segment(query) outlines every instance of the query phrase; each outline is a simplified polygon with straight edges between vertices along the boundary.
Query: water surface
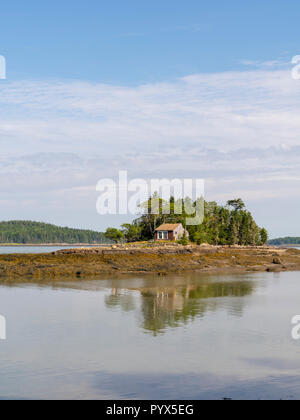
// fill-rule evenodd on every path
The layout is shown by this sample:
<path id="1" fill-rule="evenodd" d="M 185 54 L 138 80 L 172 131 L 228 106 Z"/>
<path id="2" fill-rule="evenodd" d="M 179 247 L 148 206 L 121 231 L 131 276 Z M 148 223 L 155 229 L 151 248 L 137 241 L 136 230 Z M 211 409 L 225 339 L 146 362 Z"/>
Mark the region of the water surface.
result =
<path id="1" fill-rule="evenodd" d="M 89 245 L 73 246 L 74 245 L 60 246 L 43 246 L 41 245 L 37 246 L 33 246 L 25 245 L 23 246 L 0 246 L 0 254 L 25 254 L 46 253 L 55 252 L 55 251 L 63 249 L 71 249 L 76 248 L 89 247 Z M 107 245 L 102 245 L 105 246 L 109 246 Z"/>
<path id="2" fill-rule="evenodd" d="M 0 254 L 22 254 L 31 253 L 29 254 L 38 253 L 47 253 L 54 252 L 61 249 L 79 248 L 86 247 L 90 247 L 95 245 L 87 245 L 75 246 L 71 245 L 63 246 L 42 246 L 44 245 L 34 246 L 25 245 L 23 246 L 0 246 Z M 104 247 L 110 245 L 99 245 Z M 300 247 L 295 247 L 296 249 L 300 249 Z"/>
<path id="3" fill-rule="evenodd" d="M 300 312 L 300 272 L 285 273 L 259 273 L 230 276 L 207 276 L 192 274 L 183 276 L 110 278 L 92 281 L 66 281 L 38 284 L 4 282 L 0 286 L 0 313 L 7 318 L 7 341 L 0 341 L 0 398 L 12 398 L 125 399 L 220 399 L 224 398 L 245 399 L 300 399 L 300 342 L 291 339 L 291 318 Z"/>

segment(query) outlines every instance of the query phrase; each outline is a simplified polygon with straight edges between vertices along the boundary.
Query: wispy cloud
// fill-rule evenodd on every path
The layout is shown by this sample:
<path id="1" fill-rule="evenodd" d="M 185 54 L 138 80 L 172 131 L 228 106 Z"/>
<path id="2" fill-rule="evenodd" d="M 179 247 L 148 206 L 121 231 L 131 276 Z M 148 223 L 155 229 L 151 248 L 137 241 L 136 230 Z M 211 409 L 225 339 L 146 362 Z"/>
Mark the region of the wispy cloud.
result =
<path id="1" fill-rule="evenodd" d="M 215 74 L 195 74 L 170 82 L 127 87 L 77 81 L 34 81 L 6 82 L 0 85 L 0 126 L 1 164 L 0 168 L 2 204 L 3 210 L 9 200 L 23 202 L 25 190 L 37 207 L 42 193 L 44 203 L 55 198 L 72 197 L 84 208 L 99 177 L 115 176 L 120 168 L 129 169 L 131 177 L 172 176 L 197 176 L 207 179 L 207 193 L 209 197 L 223 199 L 239 193 L 250 200 L 261 200 L 265 197 L 299 196 L 300 128 L 300 83 L 291 78 L 290 70 L 268 70 L 263 69 Z"/>
<path id="2" fill-rule="evenodd" d="M 0 140 L 5 142 L 9 138 L 11 144 L 21 151 L 27 141 L 44 151 L 53 147 L 58 151 L 71 145 L 79 150 L 83 147 L 87 153 L 93 153 L 100 145 L 107 144 L 111 146 L 115 144 L 126 149 L 135 146 L 143 150 L 147 149 L 147 142 L 151 140 L 151 148 L 179 144 L 184 141 L 190 144 L 197 144 L 222 150 L 231 150 L 243 147 L 265 147 L 285 144 L 298 145 L 300 123 L 298 112 L 300 101 L 300 84 L 291 78 L 289 71 L 251 71 L 216 74 L 204 74 L 188 76 L 173 83 L 164 83 L 125 87 L 78 82 L 22 82 L 7 84 L 1 87 L 0 96 Z"/>
<path id="3" fill-rule="evenodd" d="M 274 69 L 286 68 L 291 65 L 290 64 L 290 60 L 281 59 L 277 60 L 262 61 L 256 60 L 249 60 L 245 59 L 247 60 L 242 60 L 240 61 L 242 65 L 249 67 L 269 70 Z"/>

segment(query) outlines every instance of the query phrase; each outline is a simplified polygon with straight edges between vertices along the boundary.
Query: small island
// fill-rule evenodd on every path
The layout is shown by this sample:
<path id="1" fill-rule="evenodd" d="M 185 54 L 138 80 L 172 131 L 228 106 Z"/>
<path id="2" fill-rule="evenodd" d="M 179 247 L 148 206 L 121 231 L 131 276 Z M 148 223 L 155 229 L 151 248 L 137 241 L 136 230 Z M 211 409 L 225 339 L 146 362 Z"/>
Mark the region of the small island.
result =
<path id="1" fill-rule="evenodd" d="M 119 229 L 109 227 L 104 235 L 96 232 L 84 231 L 87 236 L 80 236 L 82 232 L 66 228 L 58 228 L 57 232 L 52 225 L 42 225 L 24 221 L 23 239 L 26 235 L 31 235 L 29 240 L 36 241 L 40 238 L 37 229 L 45 228 L 62 234 L 59 238 L 64 241 L 68 238 L 75 242 L 84 240 L 91 241 L 106 240 L 111 245 L 65 249 L 51 253 L 33 254 L 20 254 L 0 255 L 0 278 L 5 281 L 30 278 L 38 279 L 51 278 L 55 279 L 68 277 L 87 278 L 100 278 L 104 275 L 141 274 L 154 273 L 161 276 L 188 271 L 195 271 L 201 273 L 218 273 L 267 271 L 272 272 L 300 269 L 300 251 L 286 247 L 281 248 L 268 244 L 268 235 L 267 230 L 258 226 L 241 199 L 231 200 L 223 207 L 214 202 L 204 202 L 204 218 L 201 224 L 189 226 L 185 224 L 187 214 L 175 214 L 176 202 L 172 197 L 168 203 L 171 209 L 169 214 L 164 213 L 165 200 L 159 199 L 159 214 L 150 214 L 152 197 L 146 204 L 146 211 L 131 224 L 125 224 Z M 0 239 L 5 240 L 14 240 L 18 237 L 1 232 L 1 225 L 11 229 L 20 225 L 15 222 L 0 224 Z M 48 234 L 47 241 L 56 241 L 58 237 Z"/>
<path id="2" fill-rule="evenodd" d="M 107 238 L 116 242 L 125 242 L 130 243 L 135 242 L 157 240 L 161 241 L 165 240 L 170 241 L 174 240 L 183 245 L 188 245 L 189 242 L 199 245 L 203 244 L 216 245 L 243 245 L 258 246 L 265 245 L 268 240 L 268 231 L 264 228 L 260 228 L 255 221 L 252 215 L 246 208 L 245 204 L 241 198 L 229 200 L 225 206 L 219 205 L 215 202 L 206 202 L 202 196 L 195 201 L 188 197 L 176 200 L 171 196 L 169 200 L 165 200 L 155 194 L 144 203 L 140 205 L 142 215 L 130 224 L 123 224 L 121 229 L 112 228 L 108 228 L 105 234 Z M 175 235 L 157 236 L 158 227 L 172 225 L 171 232 L 176 225 L 181 225 L 184 230 L 182 235 L 178 239 Z M 198 223 L 189 224 L 188 221 L 193 210 L 197 216 Z M 168 230 L 161 229 L 161 232 L 168 232 Z"/>

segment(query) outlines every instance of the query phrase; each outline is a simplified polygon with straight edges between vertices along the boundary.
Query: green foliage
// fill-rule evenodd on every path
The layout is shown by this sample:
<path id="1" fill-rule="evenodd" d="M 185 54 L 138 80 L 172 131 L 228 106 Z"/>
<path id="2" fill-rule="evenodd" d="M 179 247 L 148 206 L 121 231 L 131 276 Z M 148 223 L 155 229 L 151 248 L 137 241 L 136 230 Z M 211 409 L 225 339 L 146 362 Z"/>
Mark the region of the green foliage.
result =
<path id="1" fill-rule="evenodd" d="M 263 227 L 260 231 L 260 237 L 262 246 L 263 245 L 267 243 L 268 241 L 268 233 L 266 229 L 264 228 Z"/>
<path id="2" fill-rule="evenodd" d="M 245 204 L 240 198 L 228 201 L 226 206 L 221 206 L 214 202 L 206 202 L 201 198 L 194 202 L 188 197 L 183 200 L 175 200 L 172 196 L 169 201 L 163 200 L 156 194 L 141 205 L 142 215 L 134 221 L 132 225 L 124 225 L 125 238 L 128 242 L 139 240 L 146 241 L 154 238 L 155 229 L 160 225 L 166 223 L 181 223 L 188 230 L 190 240 L 198 244 L 206 243 L 214 245 L 260 245 L 266 243 L 268 236 L 267 231 L 258 227 L 249 211 L 245 208 Z M 186 226 L 186 218 L 191 216 L 186 211 L 185 203 L 190 203 L 190 206 L 201 208 L 201 204 L 204 208 L 204 222 L 194 226 Z"/>
<path id="3" fill-rule="evenodd" d="M 79 243 L 89 244 L 102 243 L 106 243 L 111 242 L 106 239 L 103 233 L 89 230 L 73 229 L 65 227 L 59 227 L 54 225 L 29 221 L 10 221 L 6 222 L 0 222 L 0 243 L 31 244 L 56 243 L 66 243 L 70 244 Z"/>
<path id="4" fill-rule="evenodd" d="M 194 242 L 198 245 L 200 245 L 207 242 L 207 240 L 205 232 L 199 229 L 199 230 L 193 233 L 193 242 Z"/>
<path id="5" fill-rule="evenodd" d="M 123 232 L 117 229 L 113 228 L 108 228 L 105 233 L 105 237 L 117 243 L 121 242 L 123 240 L 124 236 Z"/>
<path id="6" fill-rule="evenodd" d="M 142 228 L 134 223 L 132 224 L 123 224 L 122 227 L 123 228 L 122 231 L 125 238 L 126 242 L 136 242 L 140 240 L 141 238 Z"/>
<path id="7" fill-rule="evenodd" d="M 185 246 L 189 244 L 189 239 L 188 239 L 186 234 L 184 234 L 184 235 L 181 239 L 177 241 L 178 243 Z"/>
<path id="8" fill-rule="evenodd" d="M 245 205 L 241 198 L 238 199 L 230 200 L 227 202 L 227 205 L 228 207 L 232 207 L 234 210 L 235 211 L 243 210 L 245 207 Z"/>

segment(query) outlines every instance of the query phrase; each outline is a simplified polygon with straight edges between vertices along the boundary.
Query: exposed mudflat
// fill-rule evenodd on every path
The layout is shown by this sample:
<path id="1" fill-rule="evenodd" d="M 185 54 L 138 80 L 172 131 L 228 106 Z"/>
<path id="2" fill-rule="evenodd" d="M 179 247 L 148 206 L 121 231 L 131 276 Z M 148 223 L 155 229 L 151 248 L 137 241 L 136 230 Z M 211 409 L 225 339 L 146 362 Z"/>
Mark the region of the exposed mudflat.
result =
<path id="1" fill-rule="evenodd" d="M 226 272 L 274 271 L 300 270 L 300 250 L 287 248 L 263 247 L 232 247 L 210 246 L 182 246 L 175 244 L 136 244 L 134 245 L 122 245 L 105 248 L 90 248 L 70 249 L 44 254 L 20 254 L 0 255 L 0 279 L 17 278 L 23 279 L 24 277 L 37 278 L 74 277 L 87 278 L 116 273 L 120 274 L 135 273 L 157 273 L 161 275 L 167 275 L 171 273 L 187 271 L 194 271 L 214 273 Z"/>

